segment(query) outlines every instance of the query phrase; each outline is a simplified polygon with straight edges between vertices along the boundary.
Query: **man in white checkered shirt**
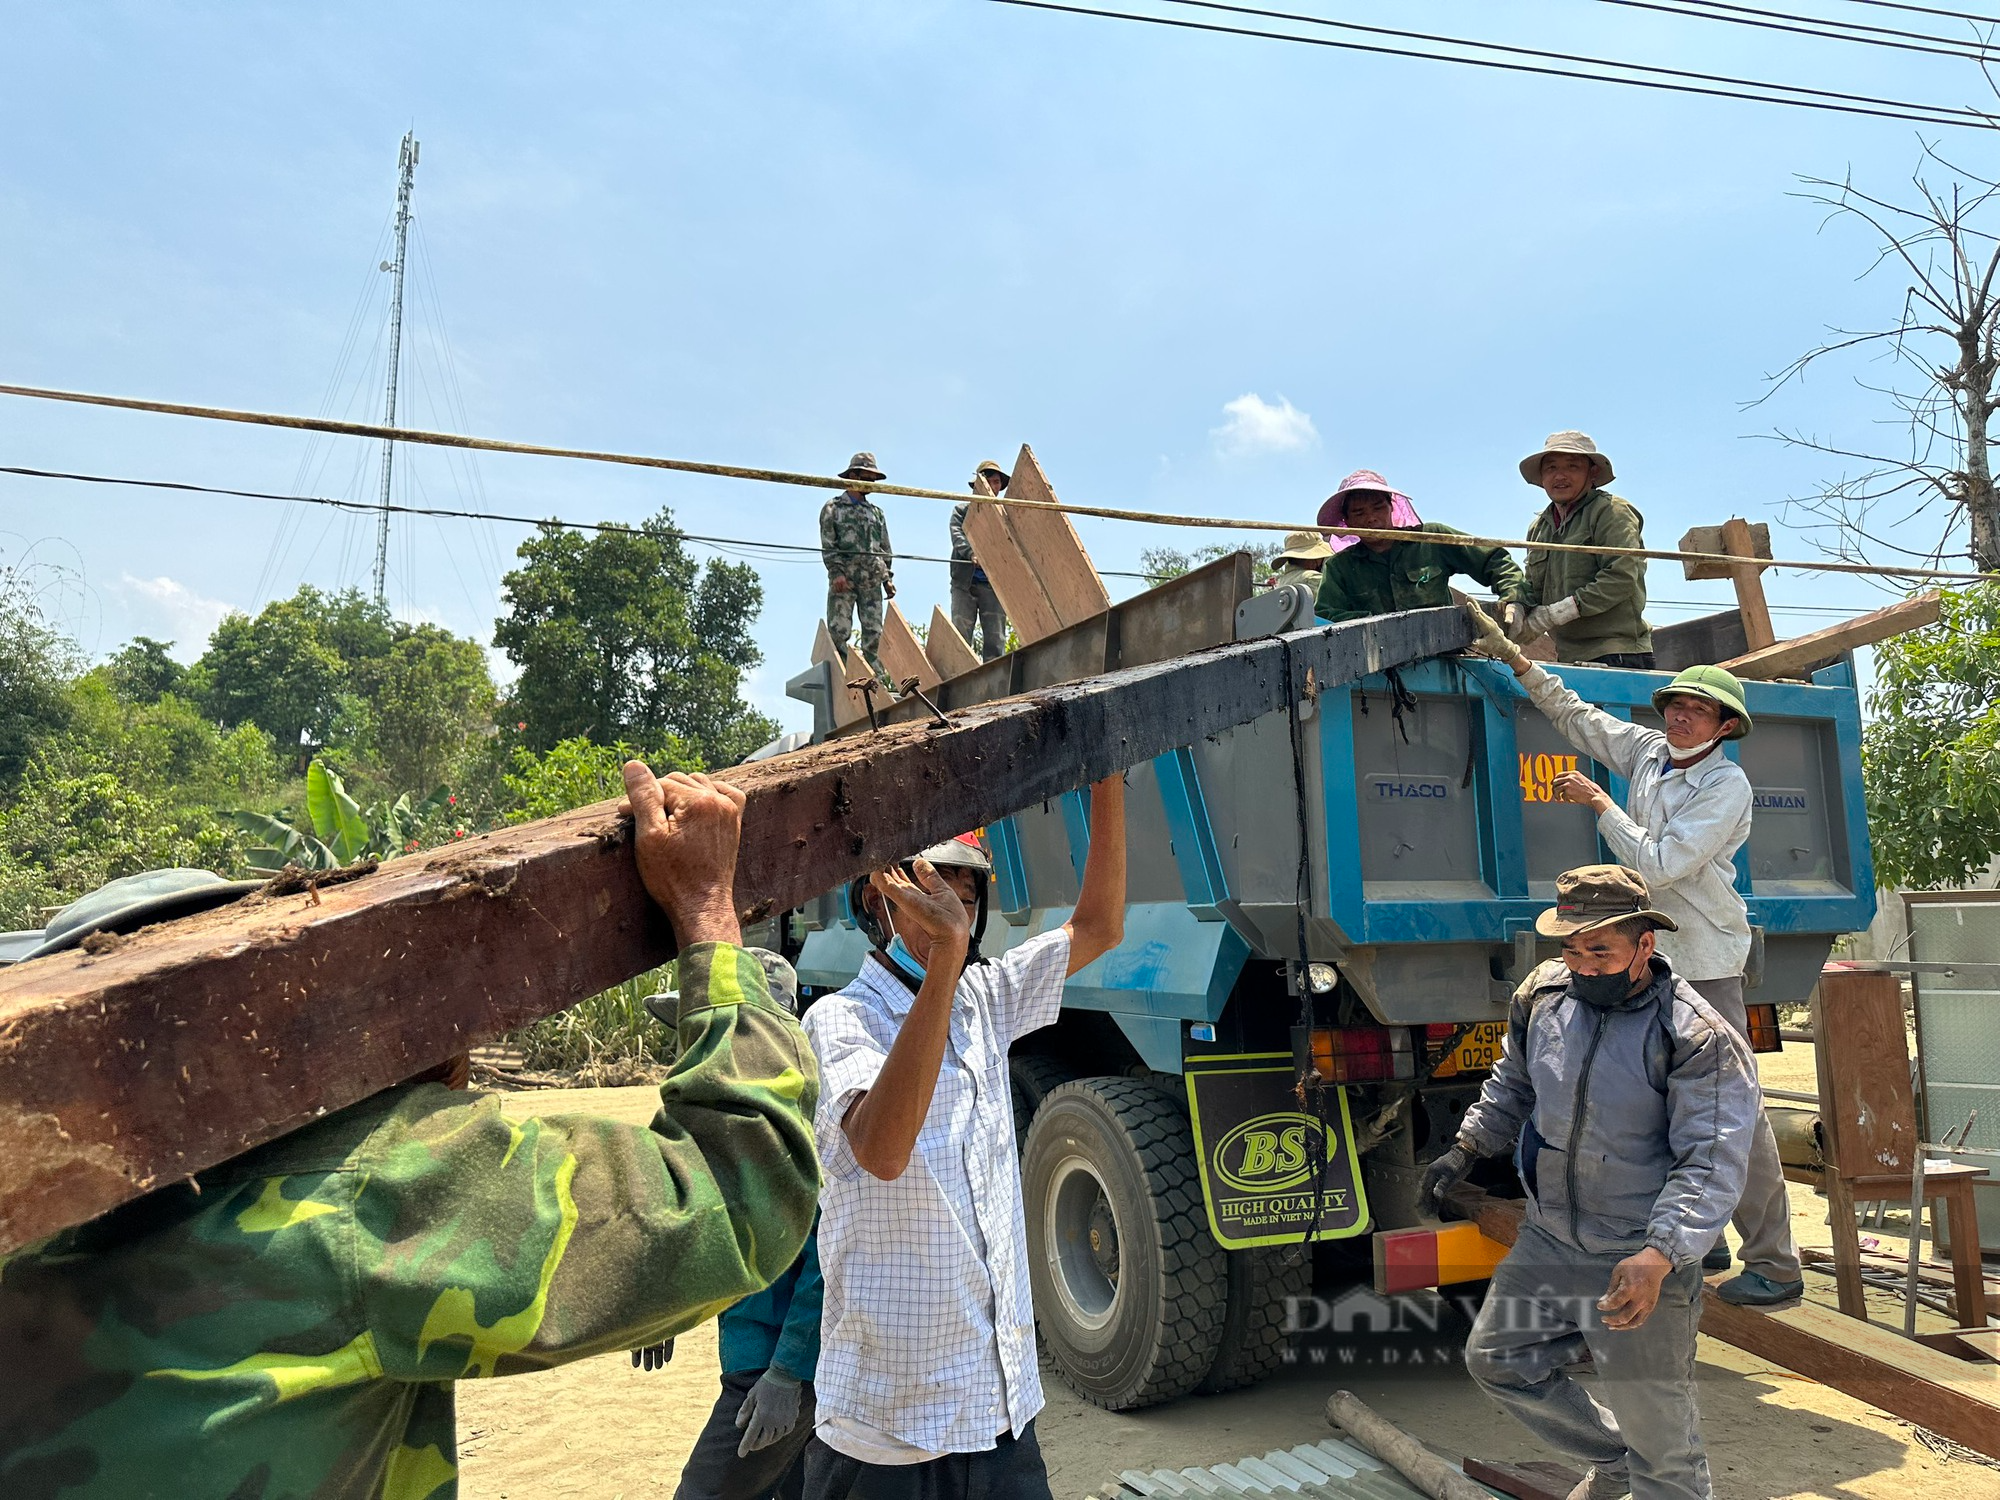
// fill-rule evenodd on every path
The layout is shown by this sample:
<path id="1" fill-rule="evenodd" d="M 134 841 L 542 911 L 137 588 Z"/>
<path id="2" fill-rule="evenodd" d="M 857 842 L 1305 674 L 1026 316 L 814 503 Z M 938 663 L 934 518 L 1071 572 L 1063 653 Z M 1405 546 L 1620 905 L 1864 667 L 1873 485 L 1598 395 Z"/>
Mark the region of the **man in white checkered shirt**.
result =
<path id="1" fill-rule="evenodd" d="M 1091 787 L 1090 846 L 1077 903 L 1064 926 L 1029 938 L 998 959 L 969 964 L 990 864 L 955 850 L 874 875 L 856 891 L 858 913 L 878 945 L 850 986 L 813 1004 L 803 1021 L 823 1070 L 817 1134 L 825 1175 L 819 1245 L 825 1284 L 816 1433 L 806 1452 L 806 1500 L 1049 1500 L 1049 1484 L 1032 1425 L 1044 1402 L 1038 1374 L 1008 1067 L 1009 1045 L 1058 1019 L 1064 980 L 1122 940 L 1126 882 L 1123 778 L 1116 775 Z"/>

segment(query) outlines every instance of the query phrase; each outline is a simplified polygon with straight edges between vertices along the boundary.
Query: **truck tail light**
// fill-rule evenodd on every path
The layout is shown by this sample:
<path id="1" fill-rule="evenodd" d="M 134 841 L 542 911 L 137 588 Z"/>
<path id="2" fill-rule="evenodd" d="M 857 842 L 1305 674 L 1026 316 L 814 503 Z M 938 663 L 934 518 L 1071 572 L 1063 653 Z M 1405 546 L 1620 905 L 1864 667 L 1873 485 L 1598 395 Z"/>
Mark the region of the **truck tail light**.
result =
<path id="1" fill-rule="evenodd" d="M 1369 1027 L 1317 1028 L 1312 1031 L 1312 1060 L 1322 1078 L 1335 1083 L 1373 1082 L 1415 1078 L 1415 1065 L 1408 1028 Z"/>
<path id="2" fill-rule="evenodd" d="M 1751 1050 L 1755 1053 L 1778 1052 L 1783 1048 L 1776 1006 L 1773 1002 L 1746 1006 Z"/>

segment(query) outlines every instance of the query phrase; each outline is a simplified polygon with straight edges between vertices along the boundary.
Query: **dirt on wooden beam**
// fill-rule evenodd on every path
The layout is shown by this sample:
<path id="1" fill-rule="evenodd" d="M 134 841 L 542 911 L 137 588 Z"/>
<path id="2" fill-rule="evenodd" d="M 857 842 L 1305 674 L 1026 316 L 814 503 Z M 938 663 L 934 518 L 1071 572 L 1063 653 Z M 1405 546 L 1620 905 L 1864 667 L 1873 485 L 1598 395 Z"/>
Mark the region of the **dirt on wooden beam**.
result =
<path id="1" fill-rule="evenodd" d="M 673 933 L 642 890 L 628 845 L 631 823 L 612 801 L 389 863 L 365 878 L 285 896 L 256 896 L 221 910 L 143 930 L 94 953 L 73 951 L 0 970 L 0 1255 L 222 1161 L 672 958 Z M 1467 645 L 1469 634 L 1457 610 L 1433 608 L 1230 645 L 1032 693 L 781 755 L 722 773 L 748 792 L 736 896 L 746 920 L 785 909 L 936 842 L 1287 705 L 1312 681 L 1324 688 Z"/>

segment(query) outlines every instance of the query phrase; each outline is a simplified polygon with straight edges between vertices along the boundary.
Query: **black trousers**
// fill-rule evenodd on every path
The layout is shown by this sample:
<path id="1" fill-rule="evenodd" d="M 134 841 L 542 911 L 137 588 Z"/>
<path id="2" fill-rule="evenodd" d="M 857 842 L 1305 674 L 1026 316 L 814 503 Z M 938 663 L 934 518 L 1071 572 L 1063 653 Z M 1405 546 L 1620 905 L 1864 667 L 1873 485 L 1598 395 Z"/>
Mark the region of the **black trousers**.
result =
<path id="1" fill-rule="evenodd" d="M 868 1465 L 833 1450 L 815 1436 L 805 1449 L 805 1500 L 1051 1500 L 1051 1487 L 1032 1422 L 1018 1436 L 1002 1435 L 994 1449 L 975 1453 L 949 1454 L 929 1462 L 897 1466 Z"/>
<path id="2" fill-rule="evenodd" d="M 1641 653 L 1608 653 L 1587 663 L 1619 668 L 1639 670 L 1656 670 L 1656 654 L 1649 651 Z"/>
<path id="3" fill-rule="evenodd" d="M 762 1372 L 724 1372 L 719 1397 L 683 1469 L 674 1500 L 800 1500 L 804 1484 L 802 1455 L 813 1435 L 815 1402 L 810 1382 L 803 1387 L 799 1423 L 787 1436 L 742 1458 L 736 1453 L 744 1434 L 734 1425 L 738 1411 Z"/>

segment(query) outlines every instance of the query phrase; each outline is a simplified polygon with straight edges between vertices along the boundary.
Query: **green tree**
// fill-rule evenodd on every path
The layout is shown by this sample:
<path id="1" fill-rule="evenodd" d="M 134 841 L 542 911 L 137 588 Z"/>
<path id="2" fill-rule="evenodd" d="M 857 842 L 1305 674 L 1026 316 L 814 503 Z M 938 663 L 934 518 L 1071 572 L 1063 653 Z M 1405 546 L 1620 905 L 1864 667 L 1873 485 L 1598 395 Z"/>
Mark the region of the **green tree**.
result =
<path id="1" fill-rule="evenodd" d="M 1156 587 L 1195 569 L 1238 551 L 1251 553 L 1253 577 L 1260 585 L 1269 570 L 1269 563 L 1283 544 L 1271 536 L 1201 545 L 1190 550 L 1164 546 L 1142 549 L 1140 561 L 1150 587 Z"/>
<path id="2" fill-rule="evenodd" d="M 503 778 L 507 804 L 506 822 L 519 823 L 551 816 L 623 794 L 622 764 L 636 754 L 625 745 L 597 745 L 586 738 L 578 737 L 560 742 L 541 755 L 518 745 L 512 753 L 512 766 Z M 670 739 L 664 750 L 641 757 L 659 774 L 703 769 L 699 758 L 681 742 Z"/>
<path id="3" fill-rule="evenodd" d="M 104 668 L 109 682 L 121 698 L 136 704 L 153 704 L 164 694 L 180 692 L 188 670 L 169 654 L 172 644 L 141 635 L 136 637 L 112 657 Z"/>
<path id="4" fill-rule="evenodd" d="M 375 681 L 363 700 L 366 742 L 383 780 L 390 786 L 425 790 L 446 781 L 475 740 L 491 727 L 496 694 L 481 646 L 432 625 L 399 628 L 385 655 L 370 667 Z"/>
<path id="5" fill-rule="evenodd" d="M 574 737 L 652 747 L 677 736 L 709 767 L 732 763 L 775 735 L 777 725 L 742 702 L 741 674 L 762 659 L 748 632 L 762 603 L 762 586 L 750 566 L 712 560 L 700 569 L 686 550 L 667 510 L 638 528 L 585 536 L 549 524 L 518 549 L 522 565 L 503 579 L 509 613 L 496 622 L 494 640 L 521 669 L 513 697 L 529 747 L 541 752 Z"/>
<path id="6" fill-rule="evenodd" d="M 2000 583 L 1943 592 L 1941 619 L 1936 625 L 1886 641 L 1876 648 L 1876 681 L 1863 741 L 1863 766 L 1878 885 L 1888 888 L 1933 889 L 1965 885 L 2000 854 Z"/>
<path id="7" fill-rule="evenodd" d="M 40 742 L 67 726 L 71 712 L 66 685 L 81 667 L 80 657 L 72 643 L 45 620 L 19 574 L 12 568 L 0 569 L 0 792 L 17 784 Z"/>
<path id="8" fill-rule="evenodd" d="M 324 743 L 334 720 L 348 675 L 346 661 L 320 637 L 313 611 L 302 599 L 317 592 L 307 588 L 292 599 L 271 602 L 254 620 L 240 613 L 229 614 L 216 628 L 206 652 L 196 665 L 191 685 L 204 709 L 228 726 L 252 722 L 271 735 L 283 754 L 299 755 L 303 743 Z"/>

